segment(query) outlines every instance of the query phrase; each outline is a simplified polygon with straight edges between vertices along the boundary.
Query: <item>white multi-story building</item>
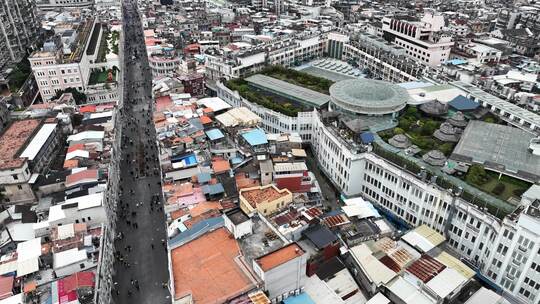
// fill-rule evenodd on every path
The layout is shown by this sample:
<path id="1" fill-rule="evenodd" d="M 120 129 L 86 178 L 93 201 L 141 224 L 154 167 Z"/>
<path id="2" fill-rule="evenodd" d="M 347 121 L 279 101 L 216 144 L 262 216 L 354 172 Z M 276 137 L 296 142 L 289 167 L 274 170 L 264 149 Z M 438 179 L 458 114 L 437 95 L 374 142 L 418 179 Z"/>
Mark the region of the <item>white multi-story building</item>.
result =
<path id="1" fill-rule="evenodd" d="M 451 48 L 454 43 L 450 35 L 445 34 L 442 30 L 444 26 L 444 17 L 441 15 L 428 10 L 420 21 L 413 21 L 394 19 L 386 17 L 382 19 L 383 38 L 388 41 L 404 48 L 407 55 L 431 66 L 436 66 L 446 61 L 450 53 Z"/>
<path id="2" fill-rule="evenodd" d="M 152 71 L 152 75 L 155 79 L 155 77 L 172 76 L 179 68 L 181 64 L 181 58 L 173 54 L 171 55 L 167 55 L 155 53 L 148 56 L 149 65 Z"/>
<path id="3" fill-rule="evenodd" d="M 232 91 L 223 84 L 219 82 L 216 85 L 217 96 L 233 106 L 234 107 L 246 107 L 258 115 L 262 118 L 262 126 L 264 130 L 270 133 L 297 133 L 301 136 L 302 140 L 308 141 L 311 140 L 312 128 L 312 116 L 315 112 L 299 112 L 296 117 L 289 116 L 264 107 L 260 105 L 253 103 L 242 97 L 241 97 L 237 91 Z"/>
<path id="4" fill-rule="evenodd" d="M 445 235 L 448 241 L 448 246 L 477 271 L 478 276 L 517 302 L 528 303 L 538 303 L 540 296 L 536 291 L 540 286 L 540 187 L 534 186 L 523 195 L 522 206 L 506 217 L 502 217 L 493 208 L 489 210 L 470 195 L 462 195 L 459 186 L 452 190 L 441 186 L 433 179 L 422 177 L 391 162 L 365 147 L 344 137 L 337 126 L 324 120 L 318 109 L 311 112 L 301 112 L 295 117 L 290 117 L 247 101 L 236 92 L 217 82 L 217 95 L 235 107 L 244 106 L 256 113 L 262 118 L 262 126 L 269 132 L 299 132 L 304 140 L 310 143 L 320 167 L 336 187 L 346 196 L 361 196 L 373 202 L 381 209 L 394 217 L 398 221 L 410 226 L 425 224 Z"/>
<path id="5" fill-rule="evenodd" d="M 314 113 L 311 143 L 320 166 L 333 183 L 347 196 L 361 195 L 395 217 L 400 221 L 411 226 L 425 224 L 447 236 L 449 246 L 463 258 L 476 268 L 477 273 L 487 281 L 501 289 L 507 295 L 524 303 L 538 303 L 540 296 L 536 291 L 540 285 L 540 187 L 534 186 L 523 195 L 522 206 L 502 220 L 453 192 L 439 186 L 431 180 L 424 179 L 392 163 L 372 152 L 365 152 L 346 142 L 332 127 L 323 123 L 319 113 Z"/>
<path id="6" fill-rule="evenodd" d="M 38 0 L 40 1 L 36 1 L 36 5 L 39 9 L 46 10 L 50 10 L 58 8 L 64 8 L 68 7 L 81 8 L 90 7 L 94 4 L 94 0 Z"/>
<path id="7" fill-rule="evenodd" d="M 53 98 L 57 92 L 69 88 L 74 88 L 80 91 L 84 91 L 88 85 L 91 67 L 91 63 L 95 62 L 97 57 L 99 42 L 103 33 L 100 22 L 99 24 L 95 18 L 87 20 L 78 34 L 79 38 L 74 51 L 66 52 L 67 48 L 61 47 L 54 49 L 41 50 L 33 53 L 29 58 L 30 63 L 42 98 L 47 101 Z"/>
<path id="8" fill-rule="evenodd" d="M 457 58 L 463 58 L 483 64 L 484 63 L 498 63 L 500 60 L 502 55 L 502 51 L 492 47 L 483 44 L 475 43 L 470 43 L 460 47 L 460 52 L 455 54 L 455 56 L 453 52 L 452 57 Z"/>
<path id="9" fill-rule="evenodd" d="M 26 50 L 33 47 L 37 41 L 39 22 L 35 15 L 35 5 L 33 1 L 26 1 L 9 0 L 0 2 L 0 74 L 6 72 L 8 67 L 21 60 L 26 53 Z"/>
<path id="10" fill-rule="evenodd" d="M 213 55 L 207 55 L 206 66 L 206 74 L 209 79 L 216 80 L 220 78 L 228 79 L 242 77 L 248 74 L 256 72 L 260 70 L 267 65 L 280 65 L 289 67 L 303 62 L 323 56 L 326 50 L 327 39 L 326 34 L 319 34 L 317 35 L 305 35 L 275 40 L 253 48 L 235 54 Z"/>

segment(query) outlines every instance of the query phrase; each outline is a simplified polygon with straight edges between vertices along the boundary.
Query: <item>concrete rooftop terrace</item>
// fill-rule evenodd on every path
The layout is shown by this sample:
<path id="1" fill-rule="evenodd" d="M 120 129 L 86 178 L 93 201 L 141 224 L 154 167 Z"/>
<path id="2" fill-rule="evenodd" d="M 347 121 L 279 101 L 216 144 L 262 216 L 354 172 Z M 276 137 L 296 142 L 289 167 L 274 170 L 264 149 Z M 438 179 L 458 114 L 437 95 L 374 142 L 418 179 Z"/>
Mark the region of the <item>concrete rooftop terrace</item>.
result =
<path id="1" fill-rule="evenodd" d="M 330 96 L 299 86 L 268 76 L 260 74 L 256 74 L 245 79 L 249 84 L 280 96 L 292 99 L 305 105 L 319 107 L 330 101 Z"/>
<path id="2" fill-rule="evenodd" d="M 515 175 L 519 178 L 532 182 L 537 182 L 540 178 L 540 157 L 531 153 L 528 149 L 530 140 L 536 137 L 530 133 L 517 128 L 474 120 L 467 125 L 459 142 L 455 148 L 450 158 L 469 163 L 479 163 L 484 164 L 486 168 L 511 175 Z"/>
<path id="3" fill-rule="evenodd" d="M 17 154 L 26 144 L 31 138 L 41 123 L 41 120 L 35 119 L 15 121 L 0 135 L 0 169 L 18 168 L 24 164 L 24 158 L 19 158 Z"/>

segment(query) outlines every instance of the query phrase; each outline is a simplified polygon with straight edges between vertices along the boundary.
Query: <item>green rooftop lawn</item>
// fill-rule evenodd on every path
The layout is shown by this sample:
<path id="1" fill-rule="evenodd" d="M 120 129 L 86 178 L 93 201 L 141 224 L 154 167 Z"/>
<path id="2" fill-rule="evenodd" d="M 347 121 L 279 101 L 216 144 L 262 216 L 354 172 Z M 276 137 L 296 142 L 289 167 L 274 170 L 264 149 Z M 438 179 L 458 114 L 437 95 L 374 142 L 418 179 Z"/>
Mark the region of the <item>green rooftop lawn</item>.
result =
<path id="1" fill-rule="evenodd" d="M 281 66 L 277 66 L 269 66 L 263 69 L 260 73 L 261 74 L 275 78 L 306 88 L 325 94 L 329 94 L 329 88 L 334 82 L 327 79 L 315 76 L 299 71 L 291 69 Z"/>
<path id="2" fill-rule="evenodd" d="M 464 178 L 466 182 L 502 200 L 506 201 L 512 197 L 519 199 L 522 193 L 526 191 L 530 187 L 530 183 L 508 176 L 502 175 L 499 179 L 499 174 L 495 172 L 487 171 L 480 165 L 472 165 Z"/>
<path id="3" fill-rule="evenodd" d="M 90 85 L 102 83 L 106 83 L 107 81 L 108 74 L 108 70 L 104 70 L 106 71 L 92 71 L 90 75 L 89 83 Z M 115 81 L 116 77 L 116 70 L 112 70 L 113 76 L 113 81 Z"/>

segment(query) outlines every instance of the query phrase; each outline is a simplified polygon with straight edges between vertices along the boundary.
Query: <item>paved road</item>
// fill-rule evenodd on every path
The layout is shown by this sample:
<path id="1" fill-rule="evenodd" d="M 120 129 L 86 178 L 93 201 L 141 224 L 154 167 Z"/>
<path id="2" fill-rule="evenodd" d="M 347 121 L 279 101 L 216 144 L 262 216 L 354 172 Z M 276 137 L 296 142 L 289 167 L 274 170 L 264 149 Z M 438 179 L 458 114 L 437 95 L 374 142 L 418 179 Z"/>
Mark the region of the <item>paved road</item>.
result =
<path id="1" fill-rule="evenodd" d="M 172 302 L 169 286 L 168 259 L 166 244 L 166 221 L 163 209 L 163 200 L 161 188 L 161 176 L 155 130 L 152 119 L 153 103 L 151 96 L 151 74 L 148 64 L 141 23 L 137 10 L 136 1 L 126 0 L 122 3 L 124 44 L 121 44 L 123 63 L 123 89 L 117 128 L 121 128 L 121 151 L 116 152 L 121 156 L 120 168 L 119 199 L 117 203 L 118 216 L 115 245 L 115 259 L 112 298 L 115 303 L 149 303 L 156 304 Z"/>

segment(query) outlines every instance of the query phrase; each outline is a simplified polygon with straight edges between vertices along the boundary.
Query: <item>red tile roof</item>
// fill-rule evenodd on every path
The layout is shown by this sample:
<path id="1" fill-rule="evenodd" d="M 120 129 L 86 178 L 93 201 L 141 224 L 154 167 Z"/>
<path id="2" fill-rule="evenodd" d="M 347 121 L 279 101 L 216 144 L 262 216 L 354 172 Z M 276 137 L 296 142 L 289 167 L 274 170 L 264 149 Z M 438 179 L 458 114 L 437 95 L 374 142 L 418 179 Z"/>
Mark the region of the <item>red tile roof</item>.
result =
<path id="1" fill-rule="evenodd" d="M 13 295 L 12 291 L 13 287 L 14 277 L 12 276 L 0 276 L 0 300 L 2 300 L 9 297 Z"/>
<path id="2" fill-rule="evenodd" d="M 305 253 L 299 245 L 295 243 L 290 244 L 285 246 L 279 249 L 256 259 L 256 263 L 260 266 L 263 271 L 267 271 L 272 269 L 289 261 L 297 257 L 301 256 Z"/>
<path id="3" fill-rule="evenodd" d="M 225 172 L 229 170 L 231 168 L 230 165 L 229 161 L 224 159 L 214 159 L 212 162 L 212 168 L 216 174 Z"/>
<path id="4" fill-rule="evenodd" d="M 429 281 L 434 277 L 445 269 L 445 265 L 444 265 L 432 257 L 427 255 L 423 255 L 420 259 L 417 260 L 407 268 L 407 271 L 415 276 L 420 279 L 423 283 L 427 283 Z"/>
<path id="5" fill-rule="evenodd" d="M 175 288 L 174 292 L 175 300 L 191 294 L 195 303 L 223 303 L 252 289 L 253 285 L 244 270 L 246 266 L 241 266 L 241 262 L 238 258 L 241 254 L 240 248 L 237 241 L 231 237 L 226 228 L 220 228 L 207 233 L 192 241 L 174 249 L 171 252 L 172 269 Z"/>
<path id="6" fill-rule="evenodd" d="M 339 215 L 330 216 L 326 217 L 322 220 L 325 225 L 330 228 L 350 223 L 350 221 L 345 214 L 337 214 Z"/>
<path id="7" fill-rule="evenodd" d="M 207 124 L 212 123 L 212 119 L 209 117 L 205 115 L 204 115 L 200 117 L 200 120 L 202 124 Z"/>
<path id="8" fill-rule="evenodd" d="M 246 200 L 253 208 L 257 208 L 257 205 L 263 203 L 270 202 L 274 201 L 291 193 L 288 189 L 278 189 L 273 185 L 265 186 L 253 189 L 247 188 L 249 189 L 242 189 L 240 196 L 246 199 Z"/>
<path id="9" fill-rule="evenodd" d="M 79 112 L 82 113 L 92 113 L 96 112 L 96 105 L 86 105 L 88 106 L 83 106 L 79 108 Z"/>
<path id="10" fill-rule="evenodd" d="M 379 261 L 392 270 L 397 273 L 401 271 L 401 267 L 391 258 L 387 255 L 385 255 L 379 259 Z"/>
<path id="11" fill-rule="evenodd" d="M 77 150 L 85 150 L 85 145 L 82 143 L 76 143 L 78 144 L 74 144 L 69 147 L 67 152 L 69 153 Z"/>
<path id="12" fill-rule="evenodd" d="M 93 288 L 95 285 L 95 274 L 90 271 L 85 271 L 83 272 L 79 272 L 67 277 L 62 279 L 63 283 L 63 287 L 66 292 L 77 290 L 77 289 L 86 287 Z"/>
<path id="13" fill-rule="evenodd" d="M 63 166 L 64 169 L 70 169 L 77 168 L 79 164 L 79 160 L 75 159 L 71 159 L 69 160 L 65 160 Z"/>
<path id="14" fill-rule="evenodd" d="M 164 96 L 161 96 L 157 98 L 156 99 L 156 112 L 162 112 L 173 105 L 171 97 L 168 95 Z"/>
<path id="15" fill-rule="evenodd" d="M 41 120 L 35 119 L 31 119 L 27 120 L 14 121 L 11 125 L 9 125 L 5 131 L 0 137 L 0 169 L 4 169 L 17 168 L 23 165 L 25 159 L 17 157 L 20 151 L 30 139 L 41 123 Z"/>
<path id="16" fill-rule="evenodd" d="M 70 186 L 83 181 L 86 180 L 98 180 L 99 174 L 98 170 L 94 169 L 87 169 L 67 176 L 66 179 L 66 186 Z"/>

